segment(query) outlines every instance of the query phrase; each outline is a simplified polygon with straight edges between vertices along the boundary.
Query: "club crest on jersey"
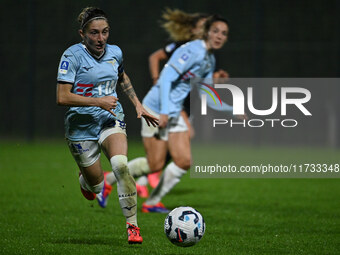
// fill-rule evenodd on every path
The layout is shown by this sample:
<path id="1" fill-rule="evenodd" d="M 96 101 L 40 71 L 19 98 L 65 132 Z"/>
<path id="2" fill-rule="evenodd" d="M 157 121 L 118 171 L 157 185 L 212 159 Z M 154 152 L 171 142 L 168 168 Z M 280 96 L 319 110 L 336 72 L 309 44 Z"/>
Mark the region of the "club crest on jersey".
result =
<path id="1" fill-rule="evenodd" d="M 105 61 L 108 63 L 112 64 L 112 66 L 114 66 L 116 62 L 116 60 L 114 59 L 110 61 Z"/>
<path id="2" fill-rule="evenodd" d="M 69 62 L 67 61 L 62 61 L 59 69 L 59 73 L 63 74 L 67 74 L 69 66 Z"/>
<path id="3" fill-rule="evenodd" d="M 184 64 L 189 58 L 189 55 L 185 53 L 178 59 L 180 60 L 178 60 L 180 64 Z"/>

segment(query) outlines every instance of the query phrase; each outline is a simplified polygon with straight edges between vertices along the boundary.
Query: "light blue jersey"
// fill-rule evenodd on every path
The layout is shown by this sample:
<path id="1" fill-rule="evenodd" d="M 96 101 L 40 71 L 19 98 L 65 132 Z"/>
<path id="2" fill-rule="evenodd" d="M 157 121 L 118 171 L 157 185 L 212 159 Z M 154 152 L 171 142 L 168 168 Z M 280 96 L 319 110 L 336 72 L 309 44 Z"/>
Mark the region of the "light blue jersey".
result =
<path id="1" fill-rule="evenodd" d="M 117 97 L 116 90 L 116 86 L 119 74 L 123 72 L 123 62 L 122 51 L 118 46 L 112 45 L 106 45 L 105 54 L 98 60 L 89 53 L 83 44 L 79 43 L 70 47 L 64 52 L 59 65 L 57 80 L 60 83 L 69 83 L 73 84 L 72 93 L 87 97 L 94 97 L 113 96 Z M 93 140 L 98 140 L 100 131 L 106 127 L 115 125 L 117 118 L 117 123 L 125 127 L 123 110 L 121 105 L 118 101 L 117 107 L 113 110 L 117 117 L 115 117 L 107 111 L 99 107 L 70 107 L 65 116 L 65 124 L 66 136 L 70 141 Z"/>
<path id="2" fill-rule="evenodd" d="M 196 77 L 205 78 L 211 77 L 215 68 L 215 58 L 213 54 L 208 52 L 204 40 L 194 40 L 183 45 L 175 51 L 161 72 L 160 77 L 155 86 L 153 86 L 143 100 L 143 104 L 159 114 L 166 114 L 172 117 L 177 117 L 182 109 L 183 102 L 191 89 L 190 82 L 190 78 Z"/>

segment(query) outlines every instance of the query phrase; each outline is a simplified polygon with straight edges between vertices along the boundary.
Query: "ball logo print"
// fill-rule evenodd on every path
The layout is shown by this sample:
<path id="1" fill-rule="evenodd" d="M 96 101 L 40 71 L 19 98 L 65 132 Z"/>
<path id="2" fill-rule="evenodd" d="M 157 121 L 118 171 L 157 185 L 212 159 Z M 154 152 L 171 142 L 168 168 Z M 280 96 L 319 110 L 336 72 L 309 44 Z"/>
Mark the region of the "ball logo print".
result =
<path id="1" fill-rule="evenodd" d="M 168 239 L 174 244 L 178 246 L 186 247 L 194 245 L 201 240 L 205 232 L 205 224 L 204 220 L 202 216 L 198 211 L 191 207 L 178 207 L 171 211 L 167 216 L 164 223 L 164 231 Z"/>

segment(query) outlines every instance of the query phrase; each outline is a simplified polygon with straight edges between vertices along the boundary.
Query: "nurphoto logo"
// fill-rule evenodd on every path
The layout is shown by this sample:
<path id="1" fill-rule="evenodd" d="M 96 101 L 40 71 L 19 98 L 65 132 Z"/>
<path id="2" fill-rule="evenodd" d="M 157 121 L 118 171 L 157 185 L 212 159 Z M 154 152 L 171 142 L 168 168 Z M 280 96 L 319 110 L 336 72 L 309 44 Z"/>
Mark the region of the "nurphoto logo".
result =
<path id="1" fill-rule="evenodd" d="M 222 107 L 223 97 L 228 95 L 232 97 L 232 115 L 237 116 L 241 115 L 246 116 L 250 114 L 253 118 L 245 118 L 241 120 L 214 118 L 212 124 L 213 128 L 219 125 L 227 125 L 231 127 L 239 126 L 244 127 L 258 128 L 267 125 L 274 127 L 277 125 L 287 128 L 296 127 L 298 124 L 298 120 L 294 118 L 287 118 L 288 113 L 287 106 L 290 106 L 290 110 L 297 110 L 303 116 L 312 116 L 306 105 L 311 99 L 311 93 L 308 89 L 301 87 L 281 87 L 275 86 L 265 89 L 271 93 L 269 99 L 267 96 L 266 100 L 271 102 L 266 108 L 260 109 L 254 106 L 259 98 L 254 97 L 254 92 L 257 89 L 253 87 L 246 87 L 246 95 L 241 89 L 241 88 L 233 84 L 224 83 L 222 84 L 218 83 L 209 85 L 207 82 L 199 82 L 198 84 L 200 93 L 201 105 L 201 115 L 203 116 L 208 114 L 209 100 Z M 277 117 L 279 113 L 280 118 L 270 118 L 274 113 Z M 217 103 L 216 97 L 220 103 Z"/>

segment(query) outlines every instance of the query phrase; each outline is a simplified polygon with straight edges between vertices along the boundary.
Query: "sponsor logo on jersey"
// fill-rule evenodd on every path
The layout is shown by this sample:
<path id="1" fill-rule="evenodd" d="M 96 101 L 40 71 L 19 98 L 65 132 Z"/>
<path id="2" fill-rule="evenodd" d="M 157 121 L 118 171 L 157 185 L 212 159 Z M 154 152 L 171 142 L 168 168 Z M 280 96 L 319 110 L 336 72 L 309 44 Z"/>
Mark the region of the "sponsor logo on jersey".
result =
<path id="1" fill-rule="evenodd" d="M 189 58 L 189 55 L 185 53 L 179 58 L 178 62 L 179 60 L 179 63 L 183 65 Z"/>
<path id="2" fill-rule="evenodd" d="M 92 95 L 92 90 L 94 85 L 92 84 L 84 84 L 78 83 L 77 86 L 79 88 L 76 88 L 76 94 L 81 95 L 88 97 L 92 96 L 93 94 Z"/>
<path id="3" fill-rule="evenodd" d="M 59 69 L 59 73 L 63 74 L 67 74 L 69 66 L 69 62 L 67 61 L 62 61 Z"/>

